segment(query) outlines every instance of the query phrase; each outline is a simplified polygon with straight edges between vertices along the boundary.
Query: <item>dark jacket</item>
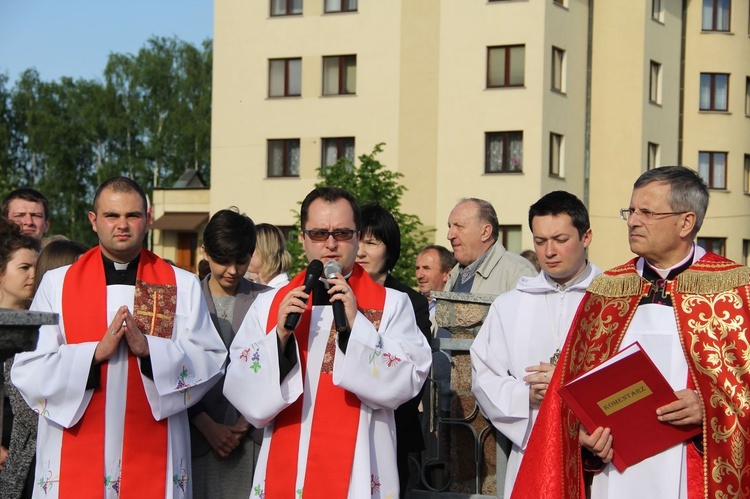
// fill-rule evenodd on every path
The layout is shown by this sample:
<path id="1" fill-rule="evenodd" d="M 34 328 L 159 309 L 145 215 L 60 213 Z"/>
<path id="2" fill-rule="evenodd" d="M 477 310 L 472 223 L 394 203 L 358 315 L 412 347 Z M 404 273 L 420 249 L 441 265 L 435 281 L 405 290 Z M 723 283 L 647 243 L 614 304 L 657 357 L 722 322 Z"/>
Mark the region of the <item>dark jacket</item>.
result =
<path id="1" fill-rule="evenodd" d="M 398 452 L 416 452 L 424 449 L 424 442 L 419 417 L 419 404 L 422 398 L 422 391 L 416 397 L 398 407 L 394 413 L 396 429 Z M 412 304 L 417 324 L 429 344 L 431 340 L 431 323 L 429 317 L 429 305 L 426 297 L 413 289 L 401 283 L 389 274 L 386 278 L 384 286 L 407 294 Z"/>

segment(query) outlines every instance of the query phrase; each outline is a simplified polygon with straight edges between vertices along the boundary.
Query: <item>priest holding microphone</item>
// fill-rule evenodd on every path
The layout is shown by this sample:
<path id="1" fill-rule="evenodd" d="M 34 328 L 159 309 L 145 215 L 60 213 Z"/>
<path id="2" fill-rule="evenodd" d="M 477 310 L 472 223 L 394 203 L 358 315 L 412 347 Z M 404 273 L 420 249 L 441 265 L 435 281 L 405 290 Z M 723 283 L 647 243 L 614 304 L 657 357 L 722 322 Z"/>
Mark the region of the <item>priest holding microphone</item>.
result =
<path id="1" fill-rule="evenodd" d="M 264 428 L 264 440 L 253 483 L 253 495 L 277 498 L 362 498 L 399 497 L 393 409 L 418 394 L 431 366 L 431 349 L 417 327 L 408 296 L 375 283 L 355 261 L 359 240 L 360 217 L 357 202 L 347 190 L 323 186 L 310 192 L 302 203 L 300 239 L 310 266 L 284 287 L 261 295 L 251 308 L 230 349 L 231 362 L 224 386 L 225 395 L 253 426 Z"/>

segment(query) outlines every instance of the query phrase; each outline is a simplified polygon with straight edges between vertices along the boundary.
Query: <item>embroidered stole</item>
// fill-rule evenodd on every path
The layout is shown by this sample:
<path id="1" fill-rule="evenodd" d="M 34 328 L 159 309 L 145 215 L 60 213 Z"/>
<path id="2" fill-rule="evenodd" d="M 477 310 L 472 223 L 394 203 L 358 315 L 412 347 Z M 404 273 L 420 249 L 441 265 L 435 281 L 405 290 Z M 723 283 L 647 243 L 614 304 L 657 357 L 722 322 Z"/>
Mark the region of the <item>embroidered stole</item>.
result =
<path id="1" fill-rule="evenodd" d="M 693 445 L 687 445 L 688 497 L 693 498 L 729 496 L 747 489 L 749 435 L 742 428 L 750 428 L 750 413 L 744 407 L 739 388 L 750 384 L 750 348 L 745 330 L 750 322 L 750 293 L 747 285 L 750 280 L 750 270 L 709 252 L 700 261 L 668 283 L 667 288 L 672 298 L 681 341 L 689 369 L 688 387 L 699 391 L 705 413 L 703 425 L 704 454 L 702 458 Z M 594 367 L 616 353 L 641 299 L 650 292 L 651 284 L 636 273 L 634 261 L 606 272 L 593 281 L 579 307 L 561 356 L 560 369 L 556 369 L 529 440 L 512 495 L 513 499 L 547 497 L 584 498 L 585 493 L 578 432 L 579 422 L 557 393 L 560 386 Z M 724 357 L 729 349 L 731 357 Z"/>
<path id="2" fill-rule="evenodd" d="M 271 498 L 289 498 L 303 492 L 296 490 L 300 433 L 303 418 L 313 418 L 307 460 L 305 464 L 304 496 L 314 498 L 343 499 L 347 497 L 357 438 L 361 402 L 356 395 L 334 385 L 332 372 L 336 346 L 335 341 L 336 332 L 332 323 L 322 365 L 312 414 L 302 414 L 303 399 L 311 395 L 306 392 L 274 418 L 274 428 L 270 444 L 265 483 L 265 496 Z M 358 307 L 378 330 L 384 306 L 386 293 L 385 288 L 374 282 L 360 266 L 355 264 L 352 274 L 347 282 L 356 296 Z M 299 361 L 304 380 L 306 372 L 313 296 L 309 296 L 306 308 L 294 333 L 300 355 Z M 280 303 L 289 291 L 304 284 L 305 272 L 301 272 L 276 293 L 270 309 L 267 324 L 267 334 L 275 334 Z"/>
<path id="3" fill-rule="evenodd" d="M 142 382 L 137 358 L 128 351 L 127 403 L 125 411 L 124 432 L 119 476 L 105 476 L 106 465 L 105 460 L 107 377 L 107 361 L 102 363 L 100 381 L 80 421 L 71 428 L 63 430 L 60 477 L 60 498 L 100 497 L 104 487 L 117 490 L 121 499 L 165 496 L 165 482 L 167 471 L 167 420 L 154 421 Z M 62 306 L 67 344 L 99 341 L 108 329 L 106 281 L 100 247 L 96 246 L 81 257 L 66 273 L 62 295 Z M 176 281 L 173 267 L 143 248 L 141 252 L 136 282 L 133 316 L 142 333 L 171 338 L 176 308 Z"/>

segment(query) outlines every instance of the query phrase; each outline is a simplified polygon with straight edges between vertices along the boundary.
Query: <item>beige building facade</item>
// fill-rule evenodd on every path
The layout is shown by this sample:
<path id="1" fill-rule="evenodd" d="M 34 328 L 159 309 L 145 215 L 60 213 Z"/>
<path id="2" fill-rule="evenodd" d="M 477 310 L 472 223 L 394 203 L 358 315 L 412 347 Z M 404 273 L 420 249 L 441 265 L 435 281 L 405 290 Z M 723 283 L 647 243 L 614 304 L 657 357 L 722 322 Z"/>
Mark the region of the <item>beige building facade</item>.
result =
<path id="1" fill-rule="evenodd" d="M 196 191 L 199 207 L 156 206 L 156 211 L 214 212 L 235 204 L 256 221 L 291 227 L 300 202 L 317 180 L 317 169 L 343 155 L 350 158 L 371 152 L 376 143 L 386 143 L 379 159 L 390 168 L 404 174 L 403 210 L 418 215 L 426 227 L 435 228 L 434 241 L 446 245 L 446 219 L 460 197 L 479 197 L 491 201 L 497 209 L 506 245 L 514 252 L 533 247 L 526 221 L 528 206 L 549 191 L 561 189 L 574 193 L 589 205 L 595 235 L 589 257 L 603 269 L 629 259 L 626 224 L 619 217 L 619 210 L 628 206 L 633 181 L 648 167 L 679 163 L 700 170 L 712 184 L 711 204 L 700 242 L 744 263 L 750 250 L 750 82 L 749 2 L 737 0 L 633 0 L 626 2 L 575 0 L 256 0 L 215 0 L 211 186 L 207 193 Z M 155 249 L 168 253 L 174 237 L 157 231 Z"/>

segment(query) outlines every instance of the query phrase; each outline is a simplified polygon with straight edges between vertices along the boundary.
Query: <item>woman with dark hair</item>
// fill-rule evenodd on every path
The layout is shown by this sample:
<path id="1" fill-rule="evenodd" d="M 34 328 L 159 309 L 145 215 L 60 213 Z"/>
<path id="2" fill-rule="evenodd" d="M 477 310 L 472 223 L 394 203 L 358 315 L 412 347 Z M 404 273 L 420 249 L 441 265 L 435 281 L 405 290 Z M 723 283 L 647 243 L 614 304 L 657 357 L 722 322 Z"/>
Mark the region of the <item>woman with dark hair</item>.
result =
<path id="1" fill-rule="evenodd" d="M 400 231 L 397 222 L 390 212 L 376 203 L 361 205 L 361 236 L 356 261 L 367 271 L 371 278 L 380 284 L 407 294 L 412 304 L 416 321 L 418 326 L 429 342 L 431 323 L 429 317 L 429 307 L 427 299 L 420 293 L 396 280 L 390 273 L 399 259 L 401 250 Z M 397 462 L 400 485 L 400 497 L 405 497 L 409 476 L 408 455 L 412 452 L 419 452 L 425 448 L 419 417 L 419 404 L 422 397 L 422 393 L 399 407 L 395 412 L 397 447 Z"/>
<path id="2" fill-rule="evenodd" d="M 215 499 L 249 497 L 259 447 L 252 438 L 250 425 L 226 399 L 223 394 L 224 377 L 194 406 L 190 408 L 193 485 L 193 495 L 196 499 L 207 498 Z M 256 231 L 253 221 L 235 207 L 217 211 L 209 221 L 203 233 L 202 253 L 210 268 L 210 272 L 202 281 L 202 287 L 211 317 L 227 348 L 231 343 L 250 306 L 257 296 L 270 288 L 251 282 L 244 278 L 256 244 Z"/>
<path id="3" fill-rule="evenodd" d="M 0 308 L 21 310 L 29 307 L 34 291 L 35 268 L 41 243 L 30 235 L 22 234 L 19 226 L 0 217 Z M 6 391 L 10 404 L 6 404 L 4 396 L 0 401 L 6 405 L 3 425 L 4 431 L 10 430 L 3 440 L 4 445 L 8 442 L 8 449 L 0 445 L 0 497 L 18 498 L 22 497 L 29 472 L 30 463 L 34 455 L 34 445 L 27 446 L 19 441 L 18 435 L 29 432 L 22 431 L 28 419 L 20 414 L 18 402 L 33 414 L 32 418 L 37 415 L 31 411 L 9 381 L 9 370 L 13 360 L 9 358 L 6 362 Z M 28 489 L 29 498 L 32 489 Z"/>

